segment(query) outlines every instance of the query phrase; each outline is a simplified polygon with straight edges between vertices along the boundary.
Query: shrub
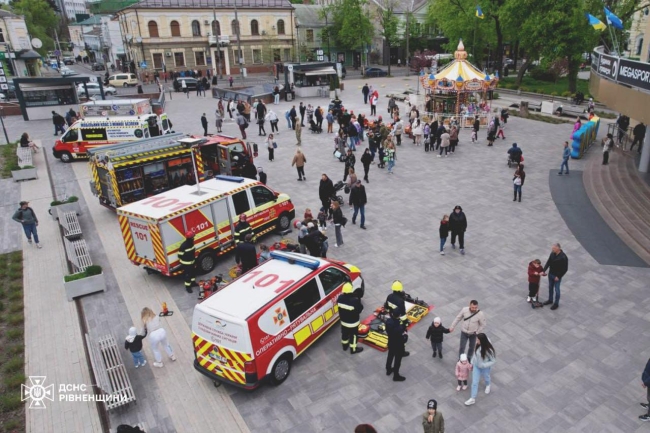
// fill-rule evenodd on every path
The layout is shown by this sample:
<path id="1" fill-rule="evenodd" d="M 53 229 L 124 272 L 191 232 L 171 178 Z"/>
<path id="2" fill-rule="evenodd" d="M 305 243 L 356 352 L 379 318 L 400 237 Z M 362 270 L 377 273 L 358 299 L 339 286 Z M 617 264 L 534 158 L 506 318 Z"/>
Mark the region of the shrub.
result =
<path id="1" fill-rule="evenodd" d="M 89 276 L 98 275 L 102 273 L 102 269 L 101 266 L 97 265 L 91 265 L 85 271 L 87 276 Z"/>
<path id="2" fill-rule="evenodd" d="M 5 335 L 7 339 L 11 340 L 15 340 L 22 339 L 24 333 L 23 329 L 11 329 L 7 331 Z"/>
<path id="3" fill-rule="evenodd" d="M 65 200 L 55 200 L 50 203 L 50 206 L 57 206 L 63 204 L 78 202 L 79 198 L 76 196 L 71 196 Z"/>
<path id="4" fill-rule="evenodd" d="M 555 82 L 557 79 L 557 75 L 551 70 L 545 70 L 541 68 L 536 68 L 531 71 L 530 74 L 531 77 L 536 80 L 550 82 Z"/>
<path id="5" fill-rule="evenodd" d="M 15 314 L 11 314 L 6 317 L 6 321 L 9 325 L 13 325 L 14 326 L 22 324 L 24 322 L 23 315 L 20 313 L 13 313 Z"/>
<path id="6" fill-rule="evenodd" d="M 520 89 L 523 92 L 530 92 L 530 89 L 529 88 L 525 86 L 521 86 Z"/>
<path id="7" fill-rule="evenodd" d="M 566 97 L 570 97 L 574 95 L 569 91 L 565 91 L 563 92 L 562 92 L 561 96 Z"/>
<path id="8" fill-rule="evenodd" d="M 492 97 L 494 99 L 499 99 L 500 97 L 499 93 L 497 92 L 493 92 Z"/>
<path id="9" fill-rule="evenodd" d="M 554 97 L 558 96 L 558 93 L 554 91 L 552 93 L 551 91 L 551 96 L 555 96 Z"/>
<path id="10" fill-rule="evenodd" d="M 15 343 L 17 344 L 10 345 L 5 348 L 6 353 L 11 356 L 16 355 L 20 355 L 24 354 L 24 345 L 20 343 Z"/>
<path id="11" fill-rule="evenodd" d="M 85 271 L 78 273 L 64 276 L 64 281 L 67 282 L 75 281 L 81 279 L 91 276 L 102 274 L 102 270 L 101 266 L 95 265 L 90 265 Z"/>
<path id="12" fill-rule="evenodd" d="M 10 389 L 20 388 L 21 384 L 25 383 L 26 378 L 24 374 L 20 373 L 16 373 L 5 378 L 4 381 L 5 386 Z"/>
<path id="13" fill-rule="evenodd" d="M 16 373 L 22 370 L 24 366 L 24 362 L 22 358 L 20 357 L 13 357 L 4 364 L 3 369 L 5 373 L 11 374 Z"/>
<path id="14" fill-rule="evenodd" d="M 19 393 L 6 393 L 0 396 L 0 408 L 4 413 L 10 412 L 19 408 L 22 404 L 21 398 Z"/>

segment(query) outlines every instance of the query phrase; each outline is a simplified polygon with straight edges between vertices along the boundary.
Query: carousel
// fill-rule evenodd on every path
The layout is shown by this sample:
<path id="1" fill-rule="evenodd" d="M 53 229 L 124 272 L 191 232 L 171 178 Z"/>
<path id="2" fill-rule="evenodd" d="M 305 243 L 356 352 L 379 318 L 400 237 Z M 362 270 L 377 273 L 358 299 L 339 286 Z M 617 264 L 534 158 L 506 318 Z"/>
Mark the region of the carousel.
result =
<path id="1" fill-rule="evenodd" d="M 481 71 L 469 62 L 462 40 L 460 40 L 454 55 L 455 60 L 437 73 L 426 75 L 423 71 L 419 77 L 420 83 L 426 92 L 425 105 L 435 118 L 444 123 L 449 123 L 452 117 L 458 119 L 461 127 L 472 127 L 475 118 L 479 117 L 481 125 L 488 125 L 491 103 L 487 97 L 489 92 L 496 88 L 499 80 L 498 74 L 490 75 Z"/>

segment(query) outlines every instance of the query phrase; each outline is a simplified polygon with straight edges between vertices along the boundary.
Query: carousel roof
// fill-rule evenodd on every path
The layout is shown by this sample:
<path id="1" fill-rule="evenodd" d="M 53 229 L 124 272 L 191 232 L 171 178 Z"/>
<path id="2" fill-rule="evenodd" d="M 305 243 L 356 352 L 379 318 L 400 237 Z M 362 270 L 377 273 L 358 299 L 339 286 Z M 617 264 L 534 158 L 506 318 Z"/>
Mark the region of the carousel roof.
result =
<path id="1" fill-rule="evenodd" d="M 491 77 L 478 69 L 466 60 L 467 56 L 462 40 L 460 40 L 456 51 L 454 55 L 455 60 L 435 75 L 435 80 L 446 79 L 452 81 L 466 81 L 475 79 L 481 81 L 490 81 L 494 79 L 494 76 Z"/>

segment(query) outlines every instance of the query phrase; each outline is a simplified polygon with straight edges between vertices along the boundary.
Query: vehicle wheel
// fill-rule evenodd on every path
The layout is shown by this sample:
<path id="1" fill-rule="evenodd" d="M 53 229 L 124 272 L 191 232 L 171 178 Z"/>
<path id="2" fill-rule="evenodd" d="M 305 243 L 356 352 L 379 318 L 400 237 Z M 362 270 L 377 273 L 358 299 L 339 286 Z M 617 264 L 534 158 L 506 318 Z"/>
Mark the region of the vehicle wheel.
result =
<path id="1" fill-rule="evenodd" d="M 113 93 L 111 92 L 105 92 L 105 95 L 108 96 L 112 96 Z"/>
<path id="2" fill-rule="evenodd" d="M 212 250 L 205 250 L 199 255 L 198 260 L 198 265 L 195 270 L 201 275 L 211 272 L 215 268 L 216 264 L 216 253 Z"/>
<path id="3" fill-rule="evenodd" d="M 128 85 L 127 83 L 123 83 L 123 87 L 125 88 L 129 86 Z"/>
<path id="4" fill-rule="evenodd" d="M 284 212 L 283 212 L 278 219 L 277 228 L 279 231 L 283 231 L 289 229 L 291 225 L 291 220 L 288 213 Z"/>
<path id="5" fill-rule="evenodd" d="M 69 163 L 72 162 L 73 158 L 71 154 L 69 152 L 65 151 L 61 153 L 61 155 L 60 160 L 65 163 Z"/>
<path id="6" fill-rule="evenodd" d="M 271 376 L 270 380 L 273 385 L 277 386 L 284 382 L 288 377 L 290 373 L 291 369 L 292 362 L 292 358 L 291 354 L 285 354 L 278 359 L 275 363 L 273 367 L 271 372 Z"/>

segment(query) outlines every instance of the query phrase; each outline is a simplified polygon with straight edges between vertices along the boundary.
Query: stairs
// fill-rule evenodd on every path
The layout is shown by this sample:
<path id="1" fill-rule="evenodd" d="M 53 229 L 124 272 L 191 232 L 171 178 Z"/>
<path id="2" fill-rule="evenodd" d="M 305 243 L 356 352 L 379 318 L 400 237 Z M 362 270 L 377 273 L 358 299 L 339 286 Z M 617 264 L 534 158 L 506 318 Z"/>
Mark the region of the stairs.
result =
<path id="1" fill-rule="evenodd" d="M 650 265 L 650 187 L 638 174 L 634 157 L 636 153 L 626 152 L 616 149 L 610 153 L 609 165 L 602 165 L 602 154 L 600 147 L 595 146 L 592 151 L 587 155 L 589 159 L 583 173 L 583 178 L 585 189 L 592 203 L 604 220 L 621 239 L 643 260 Z"/>

